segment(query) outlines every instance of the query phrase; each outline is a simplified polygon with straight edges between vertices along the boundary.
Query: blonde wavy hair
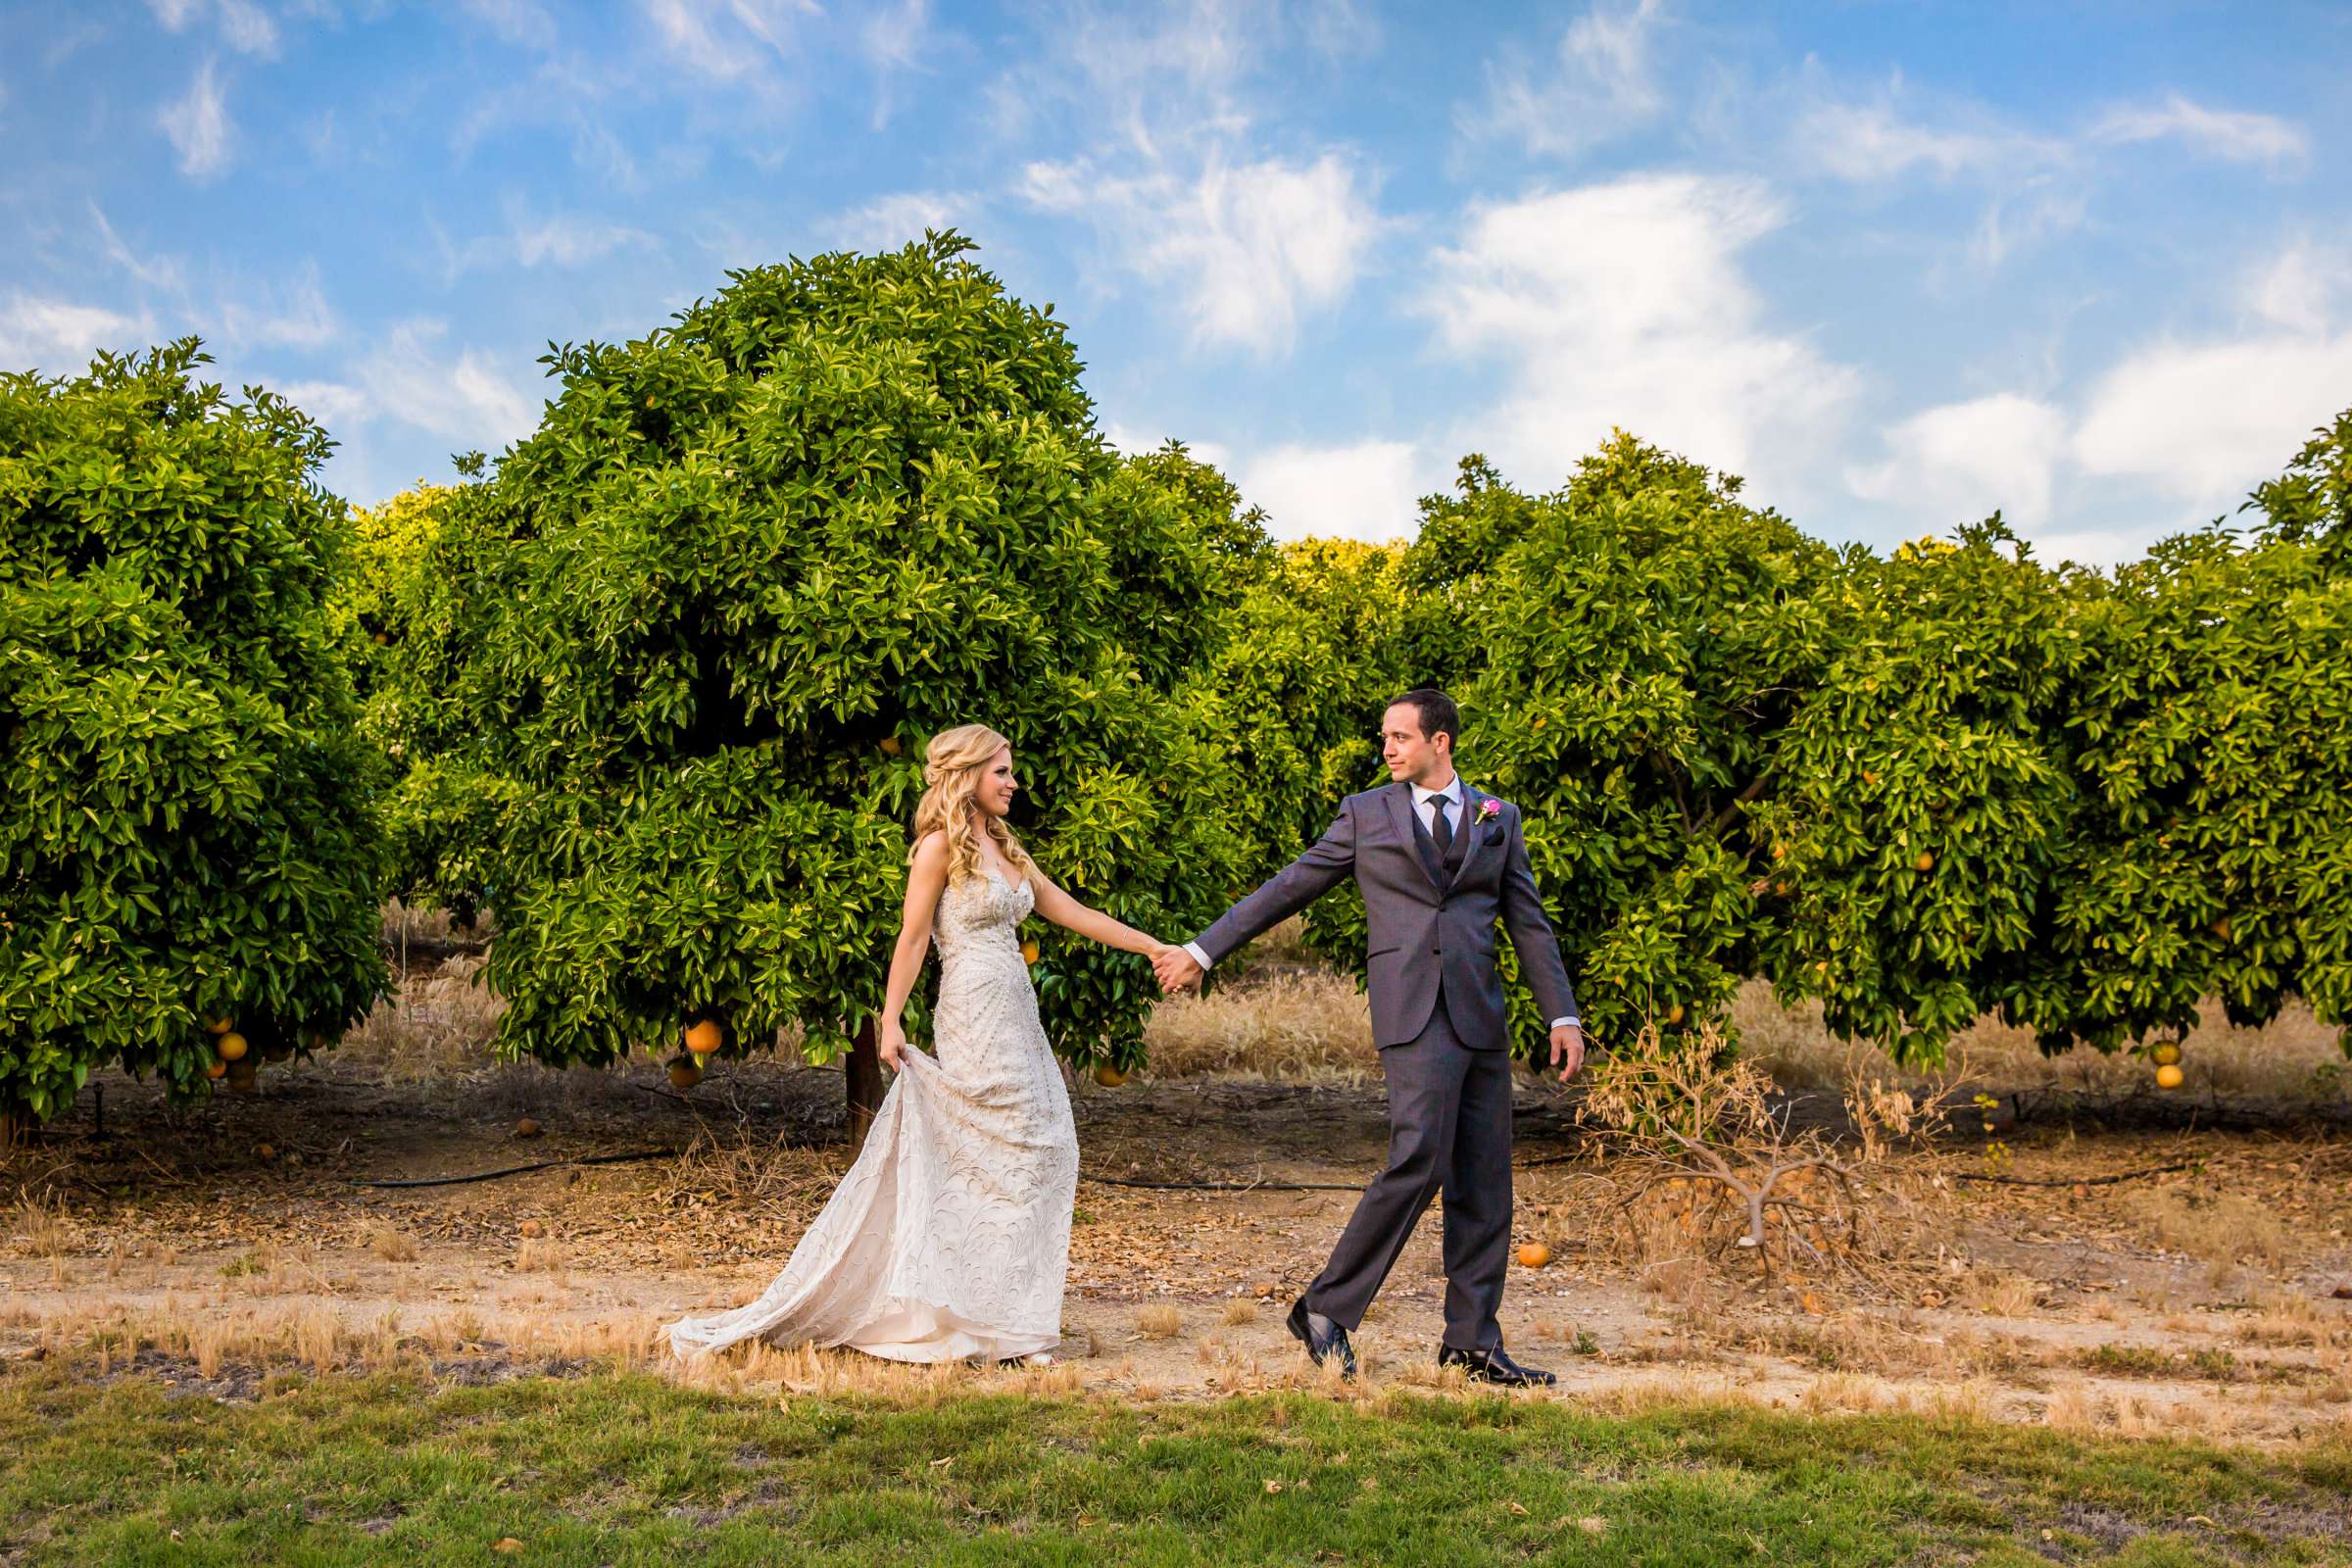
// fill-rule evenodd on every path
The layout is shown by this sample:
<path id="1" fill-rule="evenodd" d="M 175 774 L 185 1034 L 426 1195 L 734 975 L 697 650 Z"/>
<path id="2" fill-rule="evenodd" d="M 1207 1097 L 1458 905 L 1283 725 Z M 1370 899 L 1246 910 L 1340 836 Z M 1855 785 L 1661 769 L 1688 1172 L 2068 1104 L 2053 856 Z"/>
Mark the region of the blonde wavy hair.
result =
<path id="1" fill-rule="evenodd" d="M 1010 742 L 986 724 L 969 724 L 949 729 L 932 737 L 924 751 L 924 789 L 913 817 L 912 840 L 917 847 L 933 831 L 945 832 L 950 854 L 949 880 L 957 884 L 983 874 L 979 836 L 984 831 L 994 840 L 1004 860 L 1024 876 L 1035 870 L 1034 862 L 1002 818 L 988 815 L 974 806 L 974 796 L 984 769 Z"/>

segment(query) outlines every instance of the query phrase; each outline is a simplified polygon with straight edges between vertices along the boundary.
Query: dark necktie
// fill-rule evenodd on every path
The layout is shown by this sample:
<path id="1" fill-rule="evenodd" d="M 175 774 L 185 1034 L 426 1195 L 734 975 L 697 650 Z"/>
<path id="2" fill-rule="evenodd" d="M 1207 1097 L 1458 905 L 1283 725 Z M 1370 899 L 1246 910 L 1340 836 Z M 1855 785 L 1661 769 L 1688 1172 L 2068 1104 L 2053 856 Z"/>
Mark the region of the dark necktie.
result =
<path id="1" fill-rule="evenodd" d="M 1449 859 L 1453 835 L 1448 824 L 1446 808 L 1449 798 L 1440 794 L 1431 796 L 1430 803 L 1433 808 L 1432 837 L 1442 861 Z"/>

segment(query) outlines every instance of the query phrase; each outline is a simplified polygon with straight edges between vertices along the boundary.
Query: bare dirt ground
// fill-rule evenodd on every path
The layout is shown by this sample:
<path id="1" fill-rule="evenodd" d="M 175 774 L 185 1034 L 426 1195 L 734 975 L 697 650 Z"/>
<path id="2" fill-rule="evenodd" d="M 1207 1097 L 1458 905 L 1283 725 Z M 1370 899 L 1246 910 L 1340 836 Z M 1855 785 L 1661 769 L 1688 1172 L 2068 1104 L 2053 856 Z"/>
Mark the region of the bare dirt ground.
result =
<path id="1" fill-rule="evenodd" d="M 2270 1077 L 2175 1100 L 1984 1052 L 1993 1130 L 1965 1125 L 1892 1153 L 1870 1173 L 1893 1260 L 1870 1275 L 1763 1276 L 1689 1195 L 1639 1191 L 1645 1171 L 1578 1126 L 1574 1097 L 1523 1073 L 1516 1119 L 1517 1239 L 1550 1247 L 1545 1266 L 1512 1265 L 1503 1329 L 1515 1353 L 1562 1374 L 1554 1398 L 1618 1402 L 1713 1396 L 1812 1409 L 1943 1409 L 2103 1432 L 2182 1432 L 2268 1446 L 2352 1429 L 2352 1108 L 2328 1073 L 2334 1046 L 2310 1029 L 2268 1052 Z M 841 1074 L 773 1060 L 721 1063 L 689 1095 L 672 1094 L 652 1058 L 612 1073 L 477 1065 L 474 1018 L 431 1035 L 432 975 L 413 980 L 404 1026 L 310 1063 L 265 1068 L 260 1092 L 172 1112 L 153 1087 L 110 1073 L 74 1112 L 0 1169 L 0 1357 L 94 1353 L 100 1370 L 138 1364 L 233 1396 L 281 1364 L 353 1365 L 416 1354 L 453 1377 L 564 1371 L 602 1354 L 663 1367 L 658 1326 L 682 1312 L 734 1304 L 765 1285 L 847 1164 Z M 1346 1039 L 1361 1001 L 1343 983 L 1280 965 L 1234 992 L 1176 1006 L 1154 1058 L 1195 1069 L 1237 1035 L 1288 1040 L 1299 1082 L 1238 1075 L 1231 1061 L 1197 1076 L 1070 1085 L 1083 1149 L 1061 1365 L 1049 1373 L 884 1368 L 853 1356 L 758 1351 L 679 1374 L 741 1386 L 1028 1387 L 1139 1398 L 1200 1397 L 1315 1381 L 1281 1318 L 1321 1261 L 1386 1145 L 1383 1096 L 1368 1049 Z M 1446 1384 L 1432 1365 L 1442 1320 L 1441 1215 L 1432 1209 L 1358 1336 L 1369 1387 Z M 1831 1045 L 1760 1013 L 1745 1020 L 1803 1121 L 1843 1130 L 1838 1093 L 1818 1085 Z M 550 1167 L 450 1186 L 373 1187 L 545 1161 Z M 1250 1191 L 1160 1190 L 1138 1182 L 1256 1182 Z"/>

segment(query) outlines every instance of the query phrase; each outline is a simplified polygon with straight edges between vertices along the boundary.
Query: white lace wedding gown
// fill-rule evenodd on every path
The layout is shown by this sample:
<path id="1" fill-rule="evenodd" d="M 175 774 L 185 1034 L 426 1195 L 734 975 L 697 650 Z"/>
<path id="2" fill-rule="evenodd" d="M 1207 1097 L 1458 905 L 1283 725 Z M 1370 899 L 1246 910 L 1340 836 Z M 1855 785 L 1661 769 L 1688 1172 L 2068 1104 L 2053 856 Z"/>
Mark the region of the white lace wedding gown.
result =
<path id="1" fill-rule="evenodd" d="M 773 1282 L 757 1299 L 733 1310 L 669 1325 L 670 1347 L 681 1357 L 758 1337 L 778 1345 L 847 1346 L 894 1360 L 920 1362 L 1026 1356 L 1057 1346 L 1078 1159 L 1074 1122 L 1063 1079 L 1049 1047 L 1015 930 L 1034 906 L 1034 891 L 990 869 L 943 891 L 932 929 L 941 968 L 934 1019 L 936 1057 L 908 1048 L 857 1159 Z"/>

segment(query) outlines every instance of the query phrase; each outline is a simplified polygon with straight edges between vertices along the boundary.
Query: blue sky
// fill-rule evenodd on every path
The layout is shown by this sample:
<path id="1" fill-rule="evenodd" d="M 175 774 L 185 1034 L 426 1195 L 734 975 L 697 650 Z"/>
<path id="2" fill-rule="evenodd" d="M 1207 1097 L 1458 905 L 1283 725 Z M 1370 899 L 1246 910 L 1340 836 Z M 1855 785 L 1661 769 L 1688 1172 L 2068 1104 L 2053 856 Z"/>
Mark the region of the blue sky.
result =
<path id="1" fill-rule="evenodd" d="M 2339 5 L 1709 5 L 1674 0 L 1559 7 L 1200 3 L 1161 8 L 673 0 L 592 6 L 539 0 L 161 0 L 0 10 L 0 367 L 74 370 L 92 350 L 202 334 L 231 386 L 257 380 L 296 398 L 340 439 L 327 482 L 362 504 L 449 472 L 451 451 L 501 448 L 536 423 L 547 342 L 640 336 L 739 268 L 838 247 L 886 247 L 953 222 L 1013 290 L 1070 322 L 1106 433 L 1129 448 L 1176 435 L 1228 468 L 1283 534 L 1396 535 L 1473 449 L 1525 488 L 1549 489 L 1616 424 L 1748 478 L 1748 494 L 1821 536 L 1888 545 L 2001 509 L 2048 554 L 2108 563 L 2229 510 L 2352 396 L 2352 9 Z"/>

